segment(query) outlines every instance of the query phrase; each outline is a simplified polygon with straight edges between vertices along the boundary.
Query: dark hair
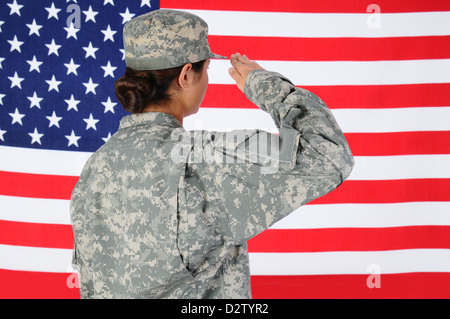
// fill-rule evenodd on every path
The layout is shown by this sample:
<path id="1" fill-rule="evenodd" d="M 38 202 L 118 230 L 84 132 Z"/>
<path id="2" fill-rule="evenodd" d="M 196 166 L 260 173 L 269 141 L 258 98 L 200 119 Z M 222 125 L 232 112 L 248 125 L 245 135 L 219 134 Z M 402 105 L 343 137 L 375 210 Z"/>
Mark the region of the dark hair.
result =
<path id="1" fill-rule="evenodd" d="M 127 67 L 124 75 L 115 82 L 115 94 L 124 109 L 132 113 L 141 113 L 150 105 L 158 105 L 170 101 L 171 96 L 168 91 L 172 83 L 178 76 L 182 70 L 183 66 L 173 68 L 158 70 L 137 70 Z M 192 63 L 193 69 L 196 73 L 200 73 L 203 69 L 203 66 L 206 59 L 195 63 Z"/>

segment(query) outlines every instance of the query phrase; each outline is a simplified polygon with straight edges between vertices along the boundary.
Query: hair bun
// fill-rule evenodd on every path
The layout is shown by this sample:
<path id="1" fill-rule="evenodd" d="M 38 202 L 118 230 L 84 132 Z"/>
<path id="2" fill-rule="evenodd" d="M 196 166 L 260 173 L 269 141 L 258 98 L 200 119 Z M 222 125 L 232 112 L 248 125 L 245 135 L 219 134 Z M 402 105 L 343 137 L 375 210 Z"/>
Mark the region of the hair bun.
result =
<path id="1" fill-rule="evenodd" d="M 151 102 L 154 98 L 156 94 L 156 88 L 154 83 L 152 83 L 152 79 L 147 76 L 134 75 L 130 72 L 126 72 L 125 75 L 118 79 L 115 84 L 115 90 L 116 96 L 124 108 L 129 111 L 133 113 L 142 113 L 145 109 Z"/>

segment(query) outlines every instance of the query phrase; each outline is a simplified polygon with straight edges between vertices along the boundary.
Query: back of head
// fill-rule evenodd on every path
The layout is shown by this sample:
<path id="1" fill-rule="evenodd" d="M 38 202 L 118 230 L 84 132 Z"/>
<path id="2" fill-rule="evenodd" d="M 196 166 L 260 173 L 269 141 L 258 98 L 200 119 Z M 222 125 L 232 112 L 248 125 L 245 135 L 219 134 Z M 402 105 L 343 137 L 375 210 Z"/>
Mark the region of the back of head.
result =
<path id="1" fill-rule="evenodd" d="M 115 94 L 124 109 L 132 113 L 142 113 L 150 106 L 154 106 L 164 104 L 171 100 L 171 96 L 168 91 L 174 81 L 180 73 L 183 66 L 173 68 L 158 70 L 147 70 L 143 71 L 137 70 L 127 67 L 124 75 L 115 82 Z M 193 69 L 197 74 L 203 70 L 203 66 L 206 59 L 192 64 Z"/>
<path id="2" fill-rule="evenodd" d="M 190 13 L 176 10 L 160 9 L 142 15 L 130 20 L 125 24 L 123 34 L 125 54 L 125 60 L 127 68 L 125 75 L 116 81 L 115 88 L 117 97 L 125 109 L 133 113 L 141 113 L 149 104 L 158 104 L 169 101 L 168 89 L 185 64 L 192 63 L 195 71 L 201 71 L 204 60 L 211 58 L 227 59 L 227 57 L 215 54 L 211 52 L 208 41 L 208 25 L 202 18 Z"/>

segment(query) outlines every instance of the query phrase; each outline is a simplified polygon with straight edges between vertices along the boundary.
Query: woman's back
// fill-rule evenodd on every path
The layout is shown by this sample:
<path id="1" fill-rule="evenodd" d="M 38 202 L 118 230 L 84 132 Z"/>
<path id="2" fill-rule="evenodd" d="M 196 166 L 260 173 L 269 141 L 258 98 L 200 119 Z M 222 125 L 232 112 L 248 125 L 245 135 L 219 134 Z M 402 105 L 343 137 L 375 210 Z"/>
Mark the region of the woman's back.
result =
<path id="1" fill-rule="evenodd" d="M 248 69 L 241 84 L 246 96 L 262 110 L 270 114 L 279 130 L 279 136 L 258 130 L 242 130 L 227 132 L 185 131 L 177 117 L 167 112 L 149 111 L 124 117 L 116 134 L 87 161 L 72 195 L 71 214 L 75 240 L 74 261 L 78 269 L 82 298 L 250 298 L 250 274 L 247 240 L 260 233 L 299 207 L 335 189 L 348 177 L 353 165 L 353 157 L 343 134 L 330 111 L 320 99 L 310 92 L 296 87 L 280 74 L 253 67 L 248 59 L 232 56 L 231 61 L 237 72 Z"/>

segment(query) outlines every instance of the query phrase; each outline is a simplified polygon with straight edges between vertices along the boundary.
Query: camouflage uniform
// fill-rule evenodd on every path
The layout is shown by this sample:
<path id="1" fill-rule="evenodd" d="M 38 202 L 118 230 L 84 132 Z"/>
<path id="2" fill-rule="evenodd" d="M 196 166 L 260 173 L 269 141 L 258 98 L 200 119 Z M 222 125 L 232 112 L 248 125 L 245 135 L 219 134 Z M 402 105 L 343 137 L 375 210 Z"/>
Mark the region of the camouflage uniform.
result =
<path id="1" fill-rule="evenodd" d="M 150 112 L 123 117 L 118 131 L 87 161 L 72 195 L 71 204 L 71 216 L 75 242 L 73 263 L 77 266 L 82 298 L 251 298 L 247 241 L 302 205 L 333 190 L 347 178 L 353 166 L 353 158 L 344 136 L 328 108 L 318 97 L 307 91 L 296 87 L 282 75 L 264 70 L 252 70 L 246 80 L 244 90 L 246 96 L 260 108 L 270 114 L 279 130 L 279 136 L 259 130 L 238 130 L 230 132 L 186 131 L 174 116 L 161 112 Z M 124 28 L 124 39 L 127 65 L 139 69 L 166 68 L 217 56 L 211 52 L 207 43 L 207 25 L 187 13 L 161 10 L 131 20 Z M 145 50 L 154 37 L 166 49 L 153 55 Z M 181 34 L 173 44 L 158 33 L 165 33 L 164 28 L 177 31 L 173 35 Z M 198 51 L 191 43 L 196 37 L 202 39 L 203 43 L 197 43 Z M 198 21 L 193 23 L 184 20 Z"/>
<path id="2" fill-rule="evenodd" d="M 185 131 L 174 116 L 160 112 L 151 112 L 124 117 L 116 134 L 89 159 L 73 192 L 71 212 L 76 243 L 74 261 L 78 266 L 82 298 L 251 298 L 247 241 L 302 205 L 333 190 L 349 175 L 353 165 L 352 155 L 344 137 L 330 111 L 318 97 L 303 89 L 297 88 L 280 74 L 254 69 L 247 78 L 244 91 L 247 97 L 265 111 L 269 112 L 280 131 L 279 137 L 260 130 L 233 132 L 239 138 L 227 139 L 227 133 L 206 131 Z M 263 137 L 268 141 L 278 141 L 280 149 L 277 170 L 267 173 L 261 172 L 261 168 L 268 165 L 267 157 L 256 158 L 248 151 L 250 142 Z M 174 160 L 174 150 L 185 150 L 176 153 L 181 156 Z M 205 160 L 212 155 L 222 161 Z"/>

